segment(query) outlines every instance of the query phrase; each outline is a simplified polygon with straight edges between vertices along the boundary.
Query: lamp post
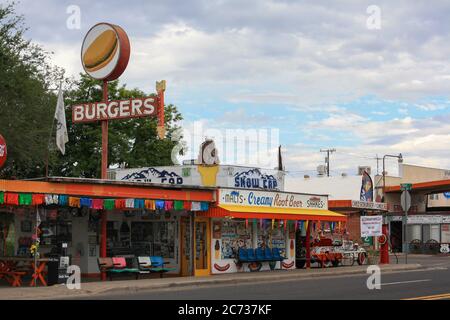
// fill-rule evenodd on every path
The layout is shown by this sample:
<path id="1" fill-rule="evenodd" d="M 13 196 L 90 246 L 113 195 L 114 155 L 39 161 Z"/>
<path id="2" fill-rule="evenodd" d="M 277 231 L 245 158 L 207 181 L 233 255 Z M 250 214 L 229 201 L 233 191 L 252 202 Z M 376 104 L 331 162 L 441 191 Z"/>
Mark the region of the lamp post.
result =
<path id="1" fill-rule="evenodd" d="M 384 218 L 383 221 L 383 225 L 382 229 L 386 242 L 381 245 L 380 252 L 380 264 L 389 264 L 389 246 L 388 229 L 387 222 Z M 401 153 L 398 155 L 390 155 L 388 154 L 383 156 L 383 170 L 382 175 L 383 173 L 383 202 L 386 202 L 385 191 L 386 184 L 385 177 L 386 179 L 385 162 L 386 157 L 397 158 L 399 164 L 403 162 L 403 157 Z"/>

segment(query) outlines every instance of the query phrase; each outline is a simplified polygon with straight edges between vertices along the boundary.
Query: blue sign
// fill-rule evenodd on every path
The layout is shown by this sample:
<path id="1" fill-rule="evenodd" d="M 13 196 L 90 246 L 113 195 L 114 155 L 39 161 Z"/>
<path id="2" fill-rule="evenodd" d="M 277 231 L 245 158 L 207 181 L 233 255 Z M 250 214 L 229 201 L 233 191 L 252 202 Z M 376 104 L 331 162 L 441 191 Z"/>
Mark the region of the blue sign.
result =
<path id="1" fill-rule="evenodd" d="M 234 187 L 238 188 L 255 189 L 259 189 L 278 190 L 278 182 L 276 178 L 272 175 L 262 174 L 260 170 L 255 168 L 255 169 L 250 170 L 242 172 L 239 172 L 234 175 Z"/>

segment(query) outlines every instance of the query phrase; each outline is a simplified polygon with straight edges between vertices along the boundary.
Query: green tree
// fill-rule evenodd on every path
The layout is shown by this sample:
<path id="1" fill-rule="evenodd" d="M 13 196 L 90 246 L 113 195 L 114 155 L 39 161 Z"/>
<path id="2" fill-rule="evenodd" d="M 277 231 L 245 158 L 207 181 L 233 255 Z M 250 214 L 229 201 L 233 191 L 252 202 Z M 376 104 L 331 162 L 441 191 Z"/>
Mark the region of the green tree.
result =
<path id="1" fill-rule="evenodd" d="M 25 29 L 23 22 L 23 17 L 16 14 L 13 2 L 8 4 L 0 4 L 0 133 L 5 137 L 8 147 L 8 159 L 6 164 L 0 171 L 0 178 L 7 178 L 15 177 L 20 178 L 42 176 L 44 168 L 46 151 L 56 99 L 55 95 L 50 89 L 55 86 L 55 81 L 62 76 L 62 70 L 51 66 L 48 61 L 50 54 L 24 38 Z"/>
<path id="2" fill-rule="evenodd" d="M 102 101 L 102 82 L 91 78 L 81 73 L 80 80 L 73 83 L 72 89 L 65 91 L 65 97 L 66 115 L 69 139 L 66 145 L 66 154 L 62 155 L 53 144 L 50 162 L 50 174 L 54 176 L 66 176 L 92 178 L 99 178 L 101 174 L 101 163 L 102 131 L 100 122 L 81 124 L 72 124 L 72 106 L 80 103 L 97 102 Z M 160 140 L 157 136 L 157 117 L 109 121 L 109 138 L 108 161 L 110 166 L 132 167 L 170 165 L 172 164 L 171 153 L 177 142 L 172 140 L 172 136 L 179 127 L 179 122 L 183 118 L 174 105 L 165 105 L 165 115 L 166 139 Z M 108 100 L 118 100 L 151 96 L 138 89 L 127 89 L 125 85 L 119 86 L 119 80 L 108 83 Z"/>

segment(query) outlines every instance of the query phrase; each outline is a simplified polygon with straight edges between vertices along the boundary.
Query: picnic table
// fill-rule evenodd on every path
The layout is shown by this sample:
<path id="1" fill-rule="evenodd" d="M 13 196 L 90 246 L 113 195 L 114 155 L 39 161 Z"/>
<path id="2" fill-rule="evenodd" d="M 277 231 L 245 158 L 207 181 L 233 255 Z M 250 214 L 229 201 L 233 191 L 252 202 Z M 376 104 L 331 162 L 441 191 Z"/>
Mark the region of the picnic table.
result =
<path id="1" fill-rule="evenodd" d="M 50 259 L 46 258 L 37 258 L 37 259 L 30 257 L 0 257 L 0 279 L 5 279 L 12 286 L 16 287 L 22 285 L 22 277 L 27 274 L 31 274 L 32 278 L 29 285 L 32 286 L 36 286 L 39 279 L 42 285 L 47 286 L 47 283 L 45 279 L 46 271 L 45 269 Z M 19 264 L 23 264 L 20 267 Z"/>

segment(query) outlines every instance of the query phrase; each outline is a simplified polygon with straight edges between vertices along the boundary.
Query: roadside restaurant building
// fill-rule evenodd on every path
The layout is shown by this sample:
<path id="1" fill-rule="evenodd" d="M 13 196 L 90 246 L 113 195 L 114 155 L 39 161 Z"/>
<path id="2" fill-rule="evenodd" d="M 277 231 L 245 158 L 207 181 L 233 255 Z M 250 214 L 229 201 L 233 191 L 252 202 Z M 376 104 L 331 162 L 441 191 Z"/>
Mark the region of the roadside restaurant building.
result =
<path id="1" fill-rule="evenodd" d="M 39 249 L 41 259 L 52 253 L 60 253 L 63 242 L 67 244 L 67 254 L 70 258 L 70 263 L 81 267 L 82 277 L 99 277 L 97 258 L 119 256 L 130 258 L 141 256 L 162 256 L 175 270 L 170 274 L 182 276 L 204 276 L 212 274 L 295 268 L 296 232 L 301 231 L 311 235 L 313 223 L 326 221 L 332 229 L 337 229 L 347 220 L 346 216 L 328 210 L 328 199 L 326 195 L 316 195 L 281 192 L 282 191 L 163 185 L 123 181 L 70 178 L 50 178 L 46 181 L 0 180 L 0 262 L 12 259 L 30 259 L 30 249 L 38 223 Z M 276 263 L 268 262 L 241 264 L 237 258 L 238 248 L 278 248 L 284 260 Z"/>
<path id="2" fill-rule="evenodd" d="M 59 253 L 63 243 L 67 244 L 67 254 L 71 258 L 69 263 L 80 266 L 83 277 L 99 277 L 97 258 L 104 256 L 117 256 L 130 257 L 142 255 L 162 256 L 175 269 L 174 274 L 189 275 L 193 273 L 192 264 L 192 232 L 195 212 L 206 211 L 215 198 L 214 189 L 190 187 L 164 186 L 142 183 L 70 178 L 50 178 L 46 181 L 0 180 L 0 262 L 17 261 L 22 257 L 24 261 L 31 261 L 30 249 L 36 234 L 36 221 L 39 226 L 38 230 L 40 258 L 44 258 L 51 253 Z"/>

